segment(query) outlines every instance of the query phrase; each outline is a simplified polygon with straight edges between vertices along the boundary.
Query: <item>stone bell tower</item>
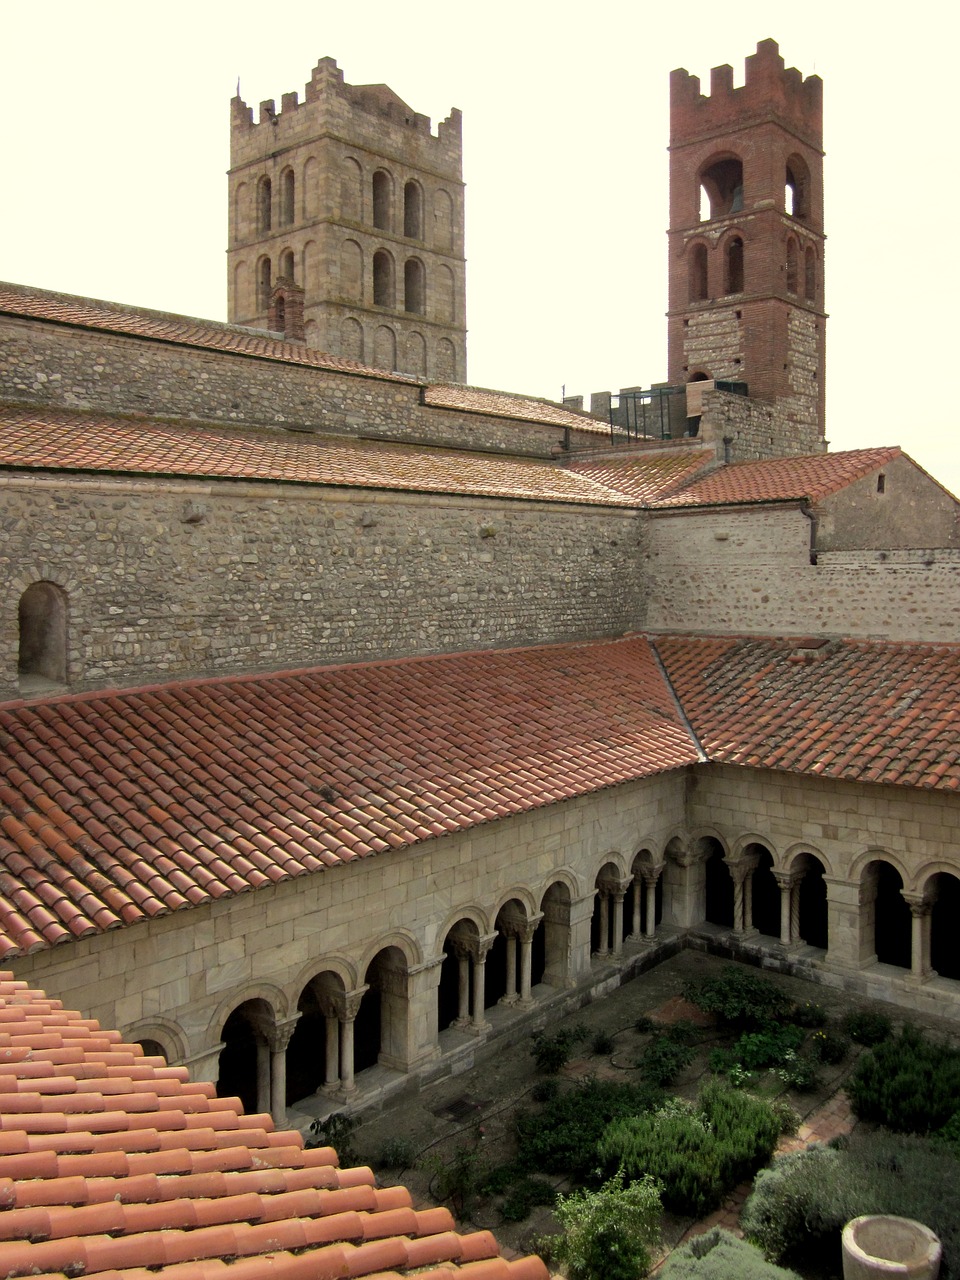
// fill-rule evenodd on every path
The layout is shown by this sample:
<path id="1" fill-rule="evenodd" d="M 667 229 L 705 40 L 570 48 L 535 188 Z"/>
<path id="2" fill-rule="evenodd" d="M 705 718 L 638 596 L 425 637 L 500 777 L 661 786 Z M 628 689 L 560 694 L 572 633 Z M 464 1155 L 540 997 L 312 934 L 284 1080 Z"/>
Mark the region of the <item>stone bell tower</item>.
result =
<path id="1" fill-rule="evenodd" d="M 231 103 L 231 163 L 229 179 L 228 309 L 230 322 L 266 328 L 299 312 L 300 299 L 287 286 L 302 289 L 302 334 L 287 333 L 315 348 L 371 365 L 435 380 L 466 381 L 466 330 L 461 115 L 455 108 L 433 133 L 429 118 L 413 111 L 387 85 L 349 85 L 333 58 L 323 58 L 314 69 L 301 103 L 296 92 L 283 95 L 280 113 L 271 100 L 260 104 L 259 121 L 238 95 Z"/>
<path id="2" fill-rule="evenodd" d="M 764 40 L 746 60 L 745 84 L 734 89 L 732 67 L 725 65 L 712 69 L 709 96 L 701 93 L 699 79 L 680 68 L 671 74 L 668 378 L 673 385 L 711 378 L 747 384 L 750 397 L 775 406 L 771 452 L 818 452 L 824 447 L 824 354 L 825 350 L 822 110 L 822 80 L 785 67 L 774 40 Z"/>

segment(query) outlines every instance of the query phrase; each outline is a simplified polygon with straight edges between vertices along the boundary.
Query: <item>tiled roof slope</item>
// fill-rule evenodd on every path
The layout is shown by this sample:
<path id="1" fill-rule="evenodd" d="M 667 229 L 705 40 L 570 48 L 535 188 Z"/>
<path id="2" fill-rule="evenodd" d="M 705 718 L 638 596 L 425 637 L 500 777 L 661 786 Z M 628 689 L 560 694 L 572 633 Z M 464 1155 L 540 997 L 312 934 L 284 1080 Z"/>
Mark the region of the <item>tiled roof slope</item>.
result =
<path id="1" fill-rule="evenodd" d="M 547 1269 L 536 1256 L 507 1261 L 489 1232 L 461 1235 L 446 1208 L 415 1209 L 404 1187 L 377 1188 L 370 1168 L 340 1169 L 332 1148 L 306 1150 L 298 1133 L 276 1131 L 269 1115 L 244 1116 L 237 1098 L 216 1098 L 213 1085 L 190 1082 L 186 1070 L 143 1055 L 141 1049 L 0 972 L 0 1276 L 100 1277 L 104 1280 L 310 1280 L 357 1277 L 395 1280 L 415 1274 L 421 1280 L 547 1280 Z"/>
<path id="2" fill-rule="evenodd" d="M 543 461 L 394 444 L 240 428 L 219 428 L 146 422 L 63 411 L 0 407 L 0 468 L 239 479 L 424 492 L 451 493 L 545 501 L 630 506 L 630 499 L 590 479 Z"/>
<path id="3" fill-rule="evenodd" d="M 704 638 L 659 636 L 654 643 L 687 718 L 710 761 L 802 773 L 859 782 L 883 783 L 927 789 L 960 790 L 960 646 L 817 640 Z"/>
<path id="4" fill-rule="evenodd" d="M 357 362 L 242 327 L 99 300 L 58 293 L 0 281 L 0 313 L 141 338 L 312 367 L 329 371 L 362 374 L 389 381 L 417 384 L 417 379 L 401 374 L 372 369 Z"/>
<path id="5" fill-rule="evenodd" d="M 898 446 L 778 458 L 724 465 L 701 479 L 694 479 L 674 493 L 663 497 L 650 505 L 665 507 L 705 506 L 792 500 L 819 501 L 901 456 Z"/>
<path id="6" fill-rule="evenodd" d="M 617 456 L 606 459 L 595 456 L 585 460 L 572 462 L 568 469 L 624 495 L 639 506 L 650 506 L 676 492 L 714 462 L 713 450 L 674 448 L 636 454 L 629 457 Z"/>
<path id="7" fill-rule="evenodd" d="M 577 412 L 550 401 L 460 384 L 430 383 L 424 389 L 424 403 L 432 406 L 518 419 L 609 436 L 610 430 L 609 424 L 582 412 Z"/>
<path id="8" fill-rule="evenodd" d="M 0 956 L 30 951 L 415 843 L 692 762 L 699 758 L 646 639 L 632 639 L 415 659 L 250 678 L 214 680 L 0 707 Z"/>

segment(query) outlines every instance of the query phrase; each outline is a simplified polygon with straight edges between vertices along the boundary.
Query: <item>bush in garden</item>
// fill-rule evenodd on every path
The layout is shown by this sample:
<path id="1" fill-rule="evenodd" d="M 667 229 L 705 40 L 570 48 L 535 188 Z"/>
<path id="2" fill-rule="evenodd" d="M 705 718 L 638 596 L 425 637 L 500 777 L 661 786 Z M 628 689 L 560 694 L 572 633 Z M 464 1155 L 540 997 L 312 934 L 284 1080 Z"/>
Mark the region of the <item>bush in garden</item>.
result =
<path id="1" fill-rule="evenodd" d="M 614 1050 L 614 1040 L 611 1035 L 602 1031 L 598 1031 L 594 1036 L 591 1043 L 591 1050 L 594 1055 L 603 1056 L 611 1054 Z"/>
<path id="2" fill-rule="evenodd" d="M 531 1096 L 534 1101 L 543 1104 L 553 1100 L 560 1094 L 560 1086 L 558 1081 L 551 1078 L 547 1078 L 536 1082 L 531 1091 Z"/>
<path id="3" fill-rule="evenodd" d="M 659 1238 L 661 1208 L 657 1185 L 650 1177 L 641 1177 L 625 1186 L 623 1172 L 619 1172 L 596 1191 L 583 1191 L 558 1197 L 555 1214 L 565 1230 L 564 1235 L 550 1239 L 549 1250 L 552 1260 L 565 1265 L 571 1280 L 635 1280 L 649 1270 L 650 1250 Z"/>
<path id="4" fill-rule="evenodd" d="M 804 1033 L 799 1027 L 788 1025 L 780 1026 L 772 1025 L 763 1030 L 745 1033 L 741 1036 L 732 1051 L 734 1057 L 746 1070 L 757 1070 L 772 1066 L 779 1066 L 786 1060 L 788 1053 L 795 1052 L 803 1041 Z"/>
<path id="5" fill-rule="evenodd" d="M 568 1062 L 576 1045 L 585 1038 L 586 1030 L 581 1024 L 570 1028 L 562 1029 L 551 1035 L 543 1031 L 535 1032 L 532 1037 L 531 1051 L 540 1070 L 549 1073 L 556 1073 Z"/>
<path id="6" fill-rule="evenodd" d="M 820 1082 L 816 1064 L 812 1059 L 789 1050 L 781 1065 L 776 1069 L 776 1073 L 780 1080 L 789 1088 L 802 1093 L 811 1092 L 817 1088 Z"/>
<path id="7" fill-rule="evenodd" d="M 734 1277 L 738 1280 L 800 1280 L 797 1274 L 768 1261 L 757 1247 L 725 1230 L 716 1227 L 691 1239 L 671 1254 L 658 1274 L 660 1280 L 730 1280 Z"/>
<path id="8" fill-rule="evenodd" d="M 694 1049 L 665 1034 L 657 1037 L 646 1046 L 636 1065 L 642 1069 L 646 1079 L 659 1086 L 665 1086 L 671 1083 L 692 1060 L 694 1056 Z"/>
<path id="9" fill-rule="evenodd" d="M 345 1112 L 336 1112 L 324 1118 L 316 1118 L 310 1123 L 309 1132 L 312 1136 L 305 1141 L 304 1145 L 308 1148 L 333 1147 L 337 1152 L 341 1167 L 345 1167 L 356 1163 L 358 1157 L 353 1144 L 353 1135 L 360 1122 L 358 1117 L 349 1115 Z"/>
<path id="10" fill-rule="evenodd" d="M 861 1056 L 847 1086 L 854 1112 L 860 1118 L 874 1121 L 898 1132 L 926 1133 L 944 1127 L 955 1113 L 960 1092 L 960 1052 L 946 1044 L 925 1038 L 917 1028 L 907 1026 L 897 1036 L 884 1041 Z"/>
<path id="11" fill-rule="evenodd" d="M 826 1065 L 838 1065 L 843 1062 L 849 1051 L 850 1046 L 849 1039 L 841 1032 L 828 1027 L 814 1032 L 811 1039 L 810 1050 L 813 1057 L 818 1061 Z"/>
<path id="12" fill-rule="evenodd" d="M 954 1155 L 960 1158 L 960 1111 L 957 1111 L 943 1127 L 933 1135 L 935 1141 L 951 1150 Z"/>
<path id="13" fill-rule="evenodd" d="M 870 1213 L 890 1213 L 920 1220 L 939 1236 L 944 1247 L 941 1280 L 957 1280 L 960 1275 L 960 1162 L 950 1151 L 925 1138 L 882 1131 L 854 1134 L 843 1148 L 815 1146 L 779 1158 L 771 1169 L 760 1172 L 741 1216 L 742 1230 L 772 1259 L 810 1260 L 811 1255 L 838 1257 L 842 1228 L 851 1218 Z"/>
<path id="14" fill-rule="evenodd" d="M 539 1205 L 553 1205 L 556 1197 L 555 1189 L 545 1178 L 527 1175 L 523 1175 L 508 1190 L 500 1211 L 504 1221 L 517 1222 L 524 1220 L 529 1214 L 532 1208 Z"/>
<path id="15" fill-rule="evenodd" d="M 828 1020 L 827 1011 L 818 1003 L 808 1001 L 801 1004 L 794 1005 L 789 1014 L 789 1021 L 797 1026 L 809 1029 L 814 1029 L 824 1027 Z"/>
<path id="16" fill-rule="evenodd" d="M 892 1022 L 885 1014 L 872 1011 L 859 1011 L 846 1014 L 841 1023 L 842 1031 L 856 1042 L 869 1047 L 877 1045 L 889 1038 L 892 1033 Z"/>
<path id="17" fill-rule="evenodd" d="M 695 1107 L 674 1098 L 655 1112 L 615 1120 L 607 1127 L 598 1146 L 598 1154 L 607 1166 L 621 1166 L 629 1179 L 649 1173 L 662 1184 L 663 1204 L 677 1213 L 700 1216 L 716 1207 L 726 1193 L 770 1158 L 781 1132 L 781 1115 L 768 1103 L 714 1081 L 704 1086 Z"/>
<path id="18" fill-rule="evenodd" d="M 596 1146 L 608 1123 L 616 1118 L 642 1113 L 659 1104 L 662 1099 L 662 1091 L 647 1085 L 621 1084 L 590 1079 L 560 1094 L 540 1110 L 521 1110 L 515 1120 L 518 1149 L 517 1163 L 524 1170 L 540 1172 L 545 1170 L 565 1174 L 580 1182 L 597 1166 Z"/>
<path id="19" fill-rule="evenodd" d="M 683 989 L 683 996 L 702 1010 L 716 1014 L 722 1021 L 748 1029 L 764 1027 L 768 1024 L 786 1020 L 793 1006 L 788 996 L 769 980 L 744 967 L 729 965 L 718 976 L 686 984 Z"/>
<path id="20" fill-rule="evenodd" d="M 416 1150 L 412 1142 L 402 1137 L 393 1137 L 384 1142 L 377 1160 L 378 1166 L 388 1170 L 404 1170 L 412 1167 L 416 1158 Z"/>

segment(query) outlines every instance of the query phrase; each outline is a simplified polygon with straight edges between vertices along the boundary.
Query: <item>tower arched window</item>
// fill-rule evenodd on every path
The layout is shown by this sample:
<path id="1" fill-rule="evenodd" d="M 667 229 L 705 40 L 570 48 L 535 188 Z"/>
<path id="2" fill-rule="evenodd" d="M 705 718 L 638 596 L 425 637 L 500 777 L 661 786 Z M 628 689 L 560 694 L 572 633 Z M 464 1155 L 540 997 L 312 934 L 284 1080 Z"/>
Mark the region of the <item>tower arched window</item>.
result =
<path id="1" fill-rule="evenodd" d="M 816 301 L 817 282 L 816 255 L 813 246 L 808 246 L 805 251 L 804 278 L 804 294 L 807 301 Z"/>
<path id="2" fill-rule="evenodd" d="M 67 597 L 62 588 L 49 581 L 43 580 L 31 584 L 21 595 L 18 608 L 19 645 L 18 654 L 18 673 L 22 678 L 49 681 L 62 684 L 66 682 L 67 630 Z"/>
<path id="3" fill-rule="evenodd" d="M 257 268 L 257 311 L 264 314 L 268 310 L 272 285 L 271 266 L 269 257 L 265 256 L 258 261 Z"/>
<path id="4" fill-rule="evenodd" d="M 705 301 L 708 297 L 708 265 L 706 245 L 701 243 L 695 245 L 692 250 L 689 263 L 689 298 L 690 302 Z"/>
<path id="5" fill-rule="evenodd" d="M 725 294 L 734 294 L 744 292 L 744 245 L 741 236 L 733 236 L 727 243 L 725 249 Z"/>
<path id="6" fill-rule="evenodd" d="M 784 204 L 786 213 L 794 218 L 803 219 L 807 217 L 809 212 L 810 186 L 809 170 L 805 162 L 798 156 L 793 156 L 787 161 L 785 172 Z"/>
<path id="7" fill-rule="evenodd" d="M 786 275 L 786 287 L 788 294 L 798 294 L 798 281 L 799 271 L 798 248 L 796 240 L 790 237 L 787 242 Z"/>
<path id="8" fill-rule="evenodd" d="M 373 279 L 374 305 L 391 308 L 395 307 L 395 284 L 394 263 L 390 254 L 384 250 L 379 250 L 374 254 L 373 263 Z"/>
<path id="9" fill-rule="evenodd" d="M 404 265 L 404 309 L 408 312 L 420 314 L 425 314 L 425 273 L 423 263 L 418 259 L 413 258 L 407 260 Z"/>
<path id="10" fill-rule="evenodd" d="M 372 184 L 373 206 L 373 225 L 378 229 L 392 231 L 392 209 L 393 187 L 392 180 L 389 174 L 383 170 L 377 170 L 373 176 Z"/>
<path id="11" fill-rule="evenodd" d="M 272 187 L 271 178 L 262 175 L 257 184 L 257 228 L 260 233 L 269 232 L 272 226 Z"/>
<path id="12" fill-rule="evenodd" d="M 295 220 L 295 176 L 292 168 L 286 168 L 281 176 L 281 225 L 291 225 Z"/>
<path id="13" fill-rule="evenodd" d="M 727 157 L 716 161 L 701 172 L 700 181 L 701 192 L 708 206 L 708 216 L 711 220 L 741 211 L 744 206 L 743 177 L 743 164 L 737 157 Z M 702 197 L 700 218 L 702 222 L 707 211 Z"/>
<path id="14" fill-rule="evenodd" d="M 280 254 L 278 277 L 291 282 L 295 282 L 295 276 L 294 255 L 292 250 L 286 250 Z"/>
<path id="15" fill-rule="evenodd" d="M 420 184 L 412 180 L 406 183 L 404 189 L 404 233 L 406 237 L 419 240 L 423 240 L 423 195 Z"/>

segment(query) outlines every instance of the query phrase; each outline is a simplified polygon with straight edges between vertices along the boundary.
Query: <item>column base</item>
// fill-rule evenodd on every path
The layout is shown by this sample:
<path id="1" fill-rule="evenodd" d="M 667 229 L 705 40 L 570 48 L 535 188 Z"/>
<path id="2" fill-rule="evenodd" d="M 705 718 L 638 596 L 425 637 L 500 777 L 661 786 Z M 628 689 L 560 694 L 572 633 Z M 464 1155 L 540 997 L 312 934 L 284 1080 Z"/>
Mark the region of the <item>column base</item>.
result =
<path id="1" fill-rule="evenodd" d="M 498 1004 L 509 1007 L 522 1003 L 518 994 L 513 994 L 511 995 L 505 995 L 499 999 Z"/>

